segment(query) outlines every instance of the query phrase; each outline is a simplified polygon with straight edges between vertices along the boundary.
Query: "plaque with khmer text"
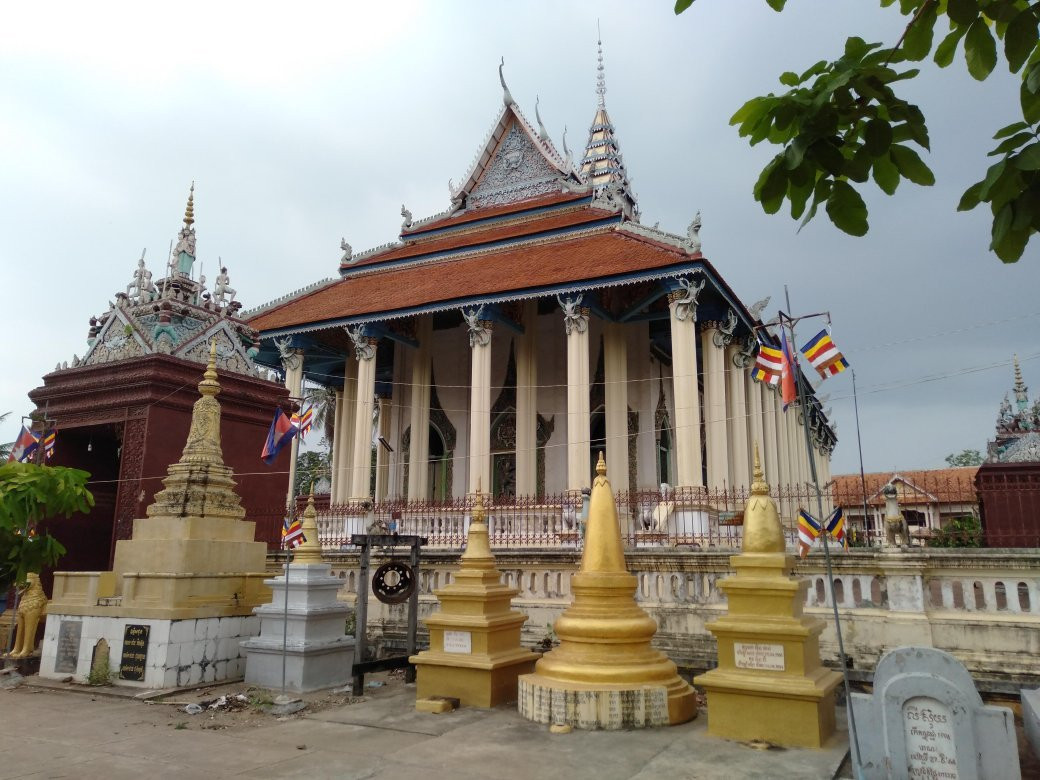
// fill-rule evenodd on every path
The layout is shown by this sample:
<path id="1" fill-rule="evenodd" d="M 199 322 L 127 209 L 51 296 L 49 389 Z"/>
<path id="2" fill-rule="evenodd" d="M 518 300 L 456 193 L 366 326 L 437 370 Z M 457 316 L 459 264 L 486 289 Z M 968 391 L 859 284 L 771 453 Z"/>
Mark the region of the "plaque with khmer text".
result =
<path id="1" fill-rule="evenodd" d="M 119 673 L 119 677 L 124 680 L 135 681 L 144 681 L 147 657 L 150 626 L 130 624 L 125 627 Z"/>

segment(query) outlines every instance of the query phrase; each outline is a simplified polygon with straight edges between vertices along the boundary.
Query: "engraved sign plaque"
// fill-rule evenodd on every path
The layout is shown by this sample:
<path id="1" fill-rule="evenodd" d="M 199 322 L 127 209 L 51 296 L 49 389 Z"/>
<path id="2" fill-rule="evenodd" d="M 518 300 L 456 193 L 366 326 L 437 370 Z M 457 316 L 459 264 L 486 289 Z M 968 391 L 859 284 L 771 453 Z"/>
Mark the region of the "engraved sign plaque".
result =
<path id="1" fill-rule="evenodd" d="M 145 674 L 150 626 L 144 625 L 129 624 L 125 626 L 119 673 L 121 679 L 133 681 L 144 681 Z"/>
<path id="2" fill-rule="evenodd" d="M 451 653 L 468 654 L 472 652 L 472 636 L 470 631 L 456 631 L 446 630 L 444 633 L 444 652 Z"/>
<path id="3" fill-rule="evenodd" d="M 950 708 L 940 701 L 930 697 L 919 696 L 905 700 L 902 711 L 906 744 L 907 768 L 907 778 L 938 778 L 953 780 L 959 777 L 953 731 L 953 719 Z"/>
<path id="4" fill-rule="evenodd" d="M 754 643 L 734 642 L 734 659 L 736 667 L 746 669 L 756 669 L 776 671 L 785 671 L 785 661 L 784 648 L 782 644 L 763 643 Z"/>
<path id="5" fill-rule="evenodd" d="M 59 625 L 58 640 L 55 664 L 55 673 L 75 673 L 77 668 L 83 622 L 62 620 Z"/>

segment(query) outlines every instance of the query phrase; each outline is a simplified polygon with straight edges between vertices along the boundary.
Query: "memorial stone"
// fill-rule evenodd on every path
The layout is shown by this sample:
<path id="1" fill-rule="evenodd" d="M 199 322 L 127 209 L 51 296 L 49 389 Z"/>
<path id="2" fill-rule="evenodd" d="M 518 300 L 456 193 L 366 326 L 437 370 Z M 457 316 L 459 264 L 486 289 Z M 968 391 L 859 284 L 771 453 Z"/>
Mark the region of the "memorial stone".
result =
<path id="1" fill-rule="evenodd" d="M 55 665 L 55 672 L 65 674 L 75 674 L 78 661 L 83 622 L 64 620 L 60 622 Z"/>
<path id="2" fill-rule="evenodd" d="M 103 684 L 108 682 L 110 671 L 110 648 L 106 639 L 102 638 L 95 644 L 92 655 L 90 677 L 91 682 L 100 681 L 95 684 Z"/>
<path id="3" fill-rule="evenodd" d="M 858 732 L 863 777 L 869 780 L 876 778 L 924 778 L 968 780 L 994 778 L 1013 780 L 1021 778 L 1013 713 L 1008 708 L 984 705 L 967 670 L 951 654 L 931 648 L 905 647 L 887 652 L 876 667 L 873 694 L 854 693 L 852 704 Z"/>
<path id="4" fill-rule="evenodd" d="M 119 677 L 124 680 L 143 681 L 146 667 L 150 626 L 146 625 L 130 624 L 125 626 Z"/>

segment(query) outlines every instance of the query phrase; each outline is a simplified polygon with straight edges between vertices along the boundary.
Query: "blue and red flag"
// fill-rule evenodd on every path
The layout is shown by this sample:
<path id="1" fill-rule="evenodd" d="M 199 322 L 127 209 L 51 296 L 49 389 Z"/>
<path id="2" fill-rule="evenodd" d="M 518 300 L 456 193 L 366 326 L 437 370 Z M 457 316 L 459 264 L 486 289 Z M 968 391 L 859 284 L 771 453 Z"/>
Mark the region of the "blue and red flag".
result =
<path id="1" fill-rule="evenodd" d="M 269 465 L 273 463 L 284 446 L 289 443 L 299 430 L 285 414 L 281 408 L 277 408 L 274 415 L 261 456 L 264 462 Z"/>
<path id="2" fill-rule="evenodd" d="M 781 378 L 780 382 L 783 407 L 784 411 L 797 399 L 797 394 L 795 372 L 796 363 L 786 337 L 786 331 L 781 322 Z"/>
<path id="3" fill-rule="evenodd" d="M 23 425 L 20 432 L 13 444 L 8 458 L 8 462 L 15 461 L 25 463 L 31 461 L 37 449 L 40 440 L 28 429 Z"/>

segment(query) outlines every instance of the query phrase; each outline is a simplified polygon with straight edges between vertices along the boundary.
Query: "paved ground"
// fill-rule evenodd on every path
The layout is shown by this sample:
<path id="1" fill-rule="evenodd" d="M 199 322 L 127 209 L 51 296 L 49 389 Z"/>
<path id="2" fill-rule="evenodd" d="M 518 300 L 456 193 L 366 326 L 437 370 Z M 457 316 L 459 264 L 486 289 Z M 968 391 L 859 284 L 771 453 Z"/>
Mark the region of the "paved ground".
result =
<path id="1" fill-rule="evenodd" d="M 0 692 L 0 778 L 102 778 L 106 780 L 154 778 L 303 778 L 461 780 L 552 778 L 611 780 L 683 780 L 695 778 L 832 778 L 847 750 L 843 732 L 828 750 L 760 750 L 707 736 L 704 712 L 695 722 L 672 728 L 621 732 L 575 732 L 552 736 L 545 727 L 520 719 L 514 708 L 466 709 L 438 716 L 414 712 L 414 687 L 393 680 L 382 688 L 366 690 L 365 700 L 281 719 L 265 715 L 226 724 L 205 714 L 189 716 L 176 706 L 24 686 Z"/>

